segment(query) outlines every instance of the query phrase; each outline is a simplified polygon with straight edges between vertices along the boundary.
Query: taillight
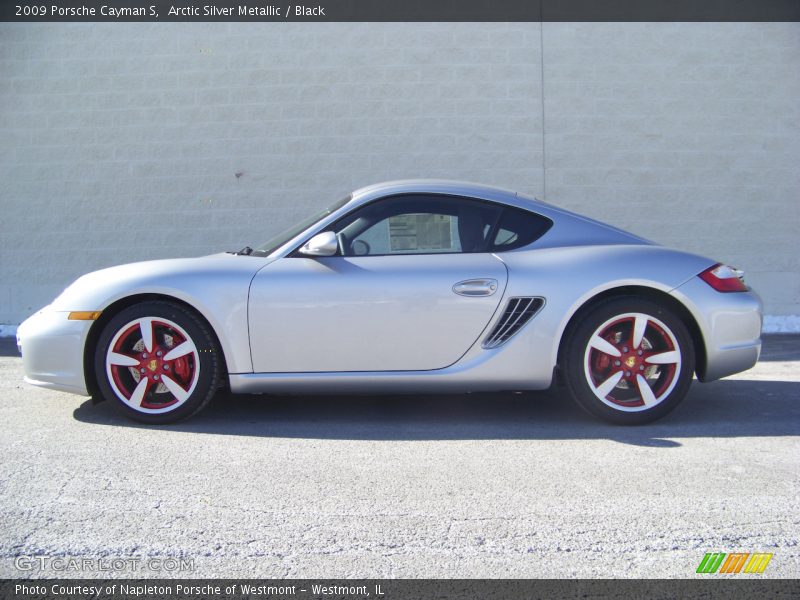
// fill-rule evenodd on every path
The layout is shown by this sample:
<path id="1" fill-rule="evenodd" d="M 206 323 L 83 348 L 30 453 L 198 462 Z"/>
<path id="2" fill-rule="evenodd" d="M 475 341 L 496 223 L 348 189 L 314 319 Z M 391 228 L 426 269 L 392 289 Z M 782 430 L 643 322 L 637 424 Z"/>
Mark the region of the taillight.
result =
<path id="1" fill-rule="evenodd" d="M 697 275 L 718 292 L 738 292 L 747 291 L 747 287 L 744 282 L 744 277 L 743 272 L 727 265 L 720 264 L 716 264 Z"/>

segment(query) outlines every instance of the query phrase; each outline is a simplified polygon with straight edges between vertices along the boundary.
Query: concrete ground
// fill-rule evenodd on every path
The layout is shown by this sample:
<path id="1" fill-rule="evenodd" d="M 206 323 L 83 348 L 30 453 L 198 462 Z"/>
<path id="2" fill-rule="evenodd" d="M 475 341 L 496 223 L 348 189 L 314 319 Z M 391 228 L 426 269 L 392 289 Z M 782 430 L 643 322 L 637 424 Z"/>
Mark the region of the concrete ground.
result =
<path id="1" fill-rule="evenodd" d="M 95 577 L 94 571 L 19 570 L 20 558 L 31 555 L 102 560 L 137 558 L 137 565 L 102 572 L 106 576 L 279 577 L 442 577 L 446 578 L 499 577 L 691 577 L 706 552 L 769 552 L 775 554 L 762 577 L 799 577 L 800 568 L 800 336 L 767 336 L 762 361 L 753 370 L 712 384 L 695 384 L 686 400 L 672 415 L 653 425 L 626 429 L 594 421 L 558 394 L 300 398 L 220 396 L 207 411 L 187 422 L 167 427 L 142 426 L 120 418 L 108 404 L 23 385 L 20 359 L 9 340 L 0 359 L 0 577 L 58 575 Z M 148 559 L 185 558 L 184 572 L 169 571 Z"/>

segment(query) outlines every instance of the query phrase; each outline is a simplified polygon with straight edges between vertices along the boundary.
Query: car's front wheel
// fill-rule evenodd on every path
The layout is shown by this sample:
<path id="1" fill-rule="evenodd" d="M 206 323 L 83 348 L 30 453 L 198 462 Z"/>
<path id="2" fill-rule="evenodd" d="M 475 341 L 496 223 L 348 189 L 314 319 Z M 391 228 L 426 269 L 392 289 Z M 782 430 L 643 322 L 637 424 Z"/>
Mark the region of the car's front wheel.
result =
<path id="1" fill-rule="evenodd" d="M 214 395 L 220 380 L 220 361 L 214 338 L 207 325 L 191 312 L 171 302 L 151 301 L 135 305 L 123 310 L 110 319 L 100 334 L 95 353 L 95 372 L 100 393 L 127 417 L 147 423 L 169 423 L 188 417 L 204 408 Z"/>
<path id="2" fill-rule="evenodd" d="M 672 311 L 649 300 L 628 297 L 610 300 L 597 306 L 584 315 L 569 337 L 563 359 L 566 381 L 572 395 L 579 405 L 595 416 L 619 424 L 641 424 L 661 418 L 675 408 L 685 396 L 690 386 L 695 364 L 693 344 L 686 326 Z"/>

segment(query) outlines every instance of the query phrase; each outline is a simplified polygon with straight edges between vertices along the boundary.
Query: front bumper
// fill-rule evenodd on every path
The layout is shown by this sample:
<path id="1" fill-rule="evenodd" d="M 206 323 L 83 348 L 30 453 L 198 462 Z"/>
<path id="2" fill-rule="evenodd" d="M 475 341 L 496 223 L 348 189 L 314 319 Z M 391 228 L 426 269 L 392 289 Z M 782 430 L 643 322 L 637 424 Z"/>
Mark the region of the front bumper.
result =
<path id="1" fill-rule="evenodd" d="M 698 365 L 698 378 L 702 381 L 711 381 L 752 368 L 758 360 L 761 348 L 762 302 L 758 295 L 751 291 L 745 292 L 723 293 L 717 292 L 696 276 L 671 292 L 676 297 L 691 311 L 699 327 L 705 346 L 705 363 Z"/>
<path id="2" fill-rule="evenodd" d="M 17 330 L 17 344 L 22 356 L 26 382 L 34 385 L 82 395 L 89 396 L 85 380 L 83 359 L 85 343 L 92 321 L 68 321 L 68 312 L 54 311 L 48 307 L 41 310 L 22 323 Z"/>

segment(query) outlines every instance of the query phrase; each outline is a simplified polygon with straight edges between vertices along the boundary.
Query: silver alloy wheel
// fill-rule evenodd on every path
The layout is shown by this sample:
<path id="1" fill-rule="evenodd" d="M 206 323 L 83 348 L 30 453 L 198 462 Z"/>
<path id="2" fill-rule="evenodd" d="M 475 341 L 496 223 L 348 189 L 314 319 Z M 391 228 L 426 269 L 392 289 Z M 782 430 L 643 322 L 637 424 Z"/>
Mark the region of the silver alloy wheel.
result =
<path id="1" fill-rule="evenodd" d="M 585 378 L 594 395 L 606 405 L 618 411 L 629 412 L 639 412 L 651 409 L 668 397 L 678 382 L 681 369 L 681 349 L 674 333 L 660 320 L 650 315 L 638 312 L 631 312 L 612 317 L 595 329 L 585 349 L 583 360 Z"/>
<path id="2" fill-rule="evenodd" d="M 111 389 L 121 401 L 134 410 L 147 414 L 160 414 L 174 411 L 186 402 L 195 390 L 200 374 L 200 363 L 198 351 L 195 344 L 187 332 L 174 321 L 161 317 L 142 317 L 129 322 L 120 328 L 109 343 L 105 358 L 106 372 Z"/>

